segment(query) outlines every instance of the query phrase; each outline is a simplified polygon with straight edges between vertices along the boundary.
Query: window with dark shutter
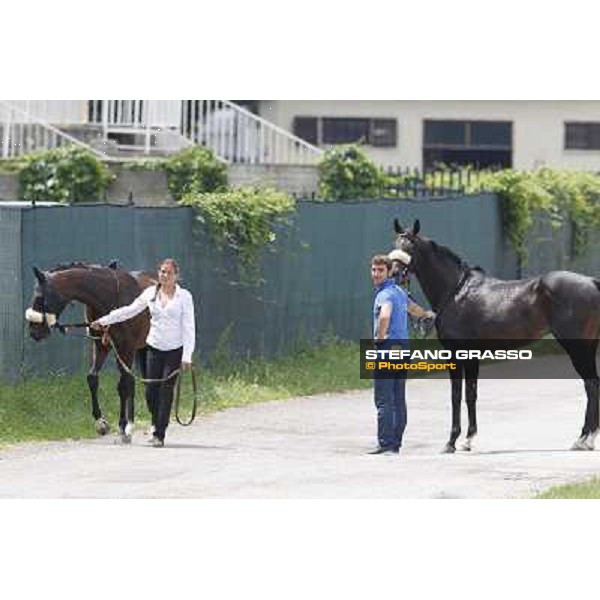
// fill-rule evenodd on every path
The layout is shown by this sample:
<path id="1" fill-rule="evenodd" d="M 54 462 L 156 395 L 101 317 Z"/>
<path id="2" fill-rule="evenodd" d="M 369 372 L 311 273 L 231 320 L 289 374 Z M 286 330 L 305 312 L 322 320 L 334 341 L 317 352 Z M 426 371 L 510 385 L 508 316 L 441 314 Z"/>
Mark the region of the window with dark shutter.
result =
<path id="1" fill-rule="evenodd" d="M 318 117 L 295 117 L 293 123 L 293 131 L 296 136 L 311 144 L 316 145 L 318 144 Z"/>
<path id="2" fill-rule="evenodd" d="M 322 118 L 323 128 L 322 143 L 327 144 L 345 144 L 359 142 L 363 143 L 368 142 L 370 129 L 370 123 L 369 119 L 357 118 Z"/>
<path id="3" fill-rule="evenodd" d="M 474 121 L 452 120 L 425 120 L 423 126 L 423 168 L 431 168 L 440 164 L 449 165 L 471 165 L 479 167 L 496 167 L 509 168 L 512 163 L 512 123 L 507 121 Z"/>
<path id="4" fill-rule="evenodd" d="M 565 125 L 565 149 L 600 150 L 600 123 L 568 122 Z"/>
<path id="5" fill-rule="evenodd" d="M 397 119 L 362 118 L 350 117 L 310 117 L 296 116 L 293 121 L 293 131 L 295 135 L 315 145 L 329 145 L 359 143 L 364 144 L 369 144 L 375 147 L 396 147 L 398 142 Z"/>

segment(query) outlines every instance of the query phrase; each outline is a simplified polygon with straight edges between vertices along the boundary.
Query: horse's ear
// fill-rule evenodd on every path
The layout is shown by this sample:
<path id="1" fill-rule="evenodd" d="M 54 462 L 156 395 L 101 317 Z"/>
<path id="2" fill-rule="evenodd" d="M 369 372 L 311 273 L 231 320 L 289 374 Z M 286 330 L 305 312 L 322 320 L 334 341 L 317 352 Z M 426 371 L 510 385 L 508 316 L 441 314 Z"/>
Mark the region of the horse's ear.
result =
<path id="1" fill-rule="evenodd" d="M 414 223 L 412 230 L 412 234 L 415 235 L 416 235 L 419 233 L 420 229 L 420 221 L 417 219 Z"/>
<path id="2" fill-rule="evenodd" d="M 405 231 L 404 230 L 396 217 L 394 220 L 394 227 L 397 234 L 401 234 Z"/>
<path id="3" fill-rule="evenodd" d="M 39 270 L 36 266 L 33 266 L 33 270 L 34 274 L 40 285 L 44 285 L 45 281 L 46 283 L 46 278 L 43 272 Z"/>

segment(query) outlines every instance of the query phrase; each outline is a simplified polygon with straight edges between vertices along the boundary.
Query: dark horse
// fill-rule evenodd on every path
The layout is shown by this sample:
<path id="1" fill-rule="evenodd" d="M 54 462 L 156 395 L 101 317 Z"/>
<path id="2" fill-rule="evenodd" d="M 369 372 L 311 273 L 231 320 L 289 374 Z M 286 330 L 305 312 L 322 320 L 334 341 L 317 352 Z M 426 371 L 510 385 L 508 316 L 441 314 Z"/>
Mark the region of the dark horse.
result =
<path id="1" fill-rule="evenodd" d="M 86 306 L 86 320 L 89 324 L 117 307 L 130 304 L 145 288 L 156 283 L 149 274 L 142 272 L 128 272 L 119 268 L 73 263 L 67 266 L 60 266 L 44 272 L 33 266 L 34 273 L 37 280 L 30 308 L 26 313 L 30 335 L 34 340 L 39 341 L 49 336 L 66 306 L 72 301 L 78 301 Z M 149 328 L 149 315 L 147 310 L 133 319 L 110 327 L 110 341 L 105 337 L 96 337 L 93 343 L 92 364 L 87 377 L 92 403 L 92 411 L 98 434 L 103 435 L 109 431 L 109 425 L 101 411 L 98 399 L 98 374 L 113 346 L 127 368 L 117 361 L 120 374 L 118 389 L 120 404 L 119 433 L 124 444 L 130 442 L 133 429 L 135 379 L 126 371 L 132 369 L 136 351 L 144 347 Z"/>
<path id="2" fill-rule="evenodd" d="M 481 269 L 470 267 L 449 249 L 419 235 L 420 225 L 417 219 L 411 231 L 405 231 L 395 219 L 396 246 L 411 255 L 409 270 L 415 274 L 426 297 L 436 314 L 436 328 L 441 344 L 448 349 L 454 349 L 469 340 L 468 347 L 473 349 L 514 348 L 525 345 L 551 332 L 569 356 L 576 371 L 584 382 L 587 400 L 584 424 L 580 435 L 573 445 L 574 450 L 593 450 L 595 438 L 599 429 L 599 380 L 595 360 L 600 332 L 600 280 L 568 271 L 556 271 L 525 280 L 504 281 L 487 276 Z M 451 379 L 452 423 L 450 438 L 443 451 L 451 453 L 455 451 L 455 443 L 461 432 L 460 414 L 463 376 L 465 380 L 465 393 L 469 424 L 464 449 L 470 451 L 472 439 L 477 433 L 476 407 L 479 360 L 473 359 L 457 363 L 457 370 L 449 370 Z"/>

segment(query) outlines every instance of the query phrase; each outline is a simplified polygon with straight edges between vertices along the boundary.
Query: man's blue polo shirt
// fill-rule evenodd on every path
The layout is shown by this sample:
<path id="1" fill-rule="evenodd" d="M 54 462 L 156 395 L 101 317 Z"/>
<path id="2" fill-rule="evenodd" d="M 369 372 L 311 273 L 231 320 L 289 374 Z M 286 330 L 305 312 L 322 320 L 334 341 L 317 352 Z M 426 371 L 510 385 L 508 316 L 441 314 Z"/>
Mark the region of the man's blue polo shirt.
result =
<path id="1" fill-rule="evenodd" d="M 387 335 L 387 339 L 402 340 L 408 340 L 408 326 L 407 311 L 408 297 L 405 291 L 401 288 L 392 279 L 388 279 L 376 288 L 376 293 L 373 310 L 373 334 L 374 338 L 377 328 L 377 322 L 381 308 L 384 304 L 390 302 L 393 306 Z"/>

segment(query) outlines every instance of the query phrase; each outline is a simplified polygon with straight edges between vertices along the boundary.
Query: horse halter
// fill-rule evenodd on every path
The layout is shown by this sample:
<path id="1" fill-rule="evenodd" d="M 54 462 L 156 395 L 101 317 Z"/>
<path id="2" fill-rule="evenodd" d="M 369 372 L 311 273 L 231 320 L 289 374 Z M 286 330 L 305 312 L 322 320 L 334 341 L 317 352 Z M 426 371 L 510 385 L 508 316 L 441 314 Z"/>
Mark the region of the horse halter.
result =
<path id="1" fill-rule="evenodd" d="M 407 291 L 410 287 L 410 274 L 408 266 L 405 267 L 395 272 L 393 277 L 396 284 L 401 287 L 405 288 Z"/>
<path id="2" fill-rule="evenodd" d="M 393 262 L 403 266 L 393 275 L 397 285 L 408 289 L 410 284 L 410 273 L 413 271 L 412 266 L 412 257 L 406 252 L 399 248 L 395 248 L 388 254 L 388 258 Z"/>
<path id="3" fill-rule="evenodd" d="M 58 320 L 64 306 L 60 307 L 55 311 L 48 310 L 45 292 L 41 284 L 41 311 L 36 310 L 32 307 L 25 310 L 25 320 L 34 324 L 46 324 L 49 329 L 56 329 L 64 335 L 69 328 L 86 328 L 90 325 L 88 321 L 74 323 L 60 324 Z M 116 261 L 111 261 L 108 267 L 112 273 L 115 283 L 115 300 L 114 307 L 119 307 L 120 285 L 118 275 L 116 271 L 118 267 Z M 54 295 L 61 297 L 59 293 L 53 290 Z M 66 305 L 67 301 L 63 304 Z"/>
<path id="4" fill-rule="evenodd" d="M 51 328 L 58 326 L 58 313 L 61 311 L 52 311 L 48 310 L 45 293 L 41 287 L 41 311 L 37 311 L 32 307 L 26 309 L 25 314 L 25 318 L 28 322 L 36 324 L 44 324 Z"/>
<path id="5" fill-rule="evenodd" d="M 47 324 L 49 328 L 54 327 L 57 323 L 57 318 L 56 314 L 47 312 L 42 312 L 36 311 L 32 308 L 28 308 L 25 312 L 25 318 L 28 322 L 36 324 Z"/>

